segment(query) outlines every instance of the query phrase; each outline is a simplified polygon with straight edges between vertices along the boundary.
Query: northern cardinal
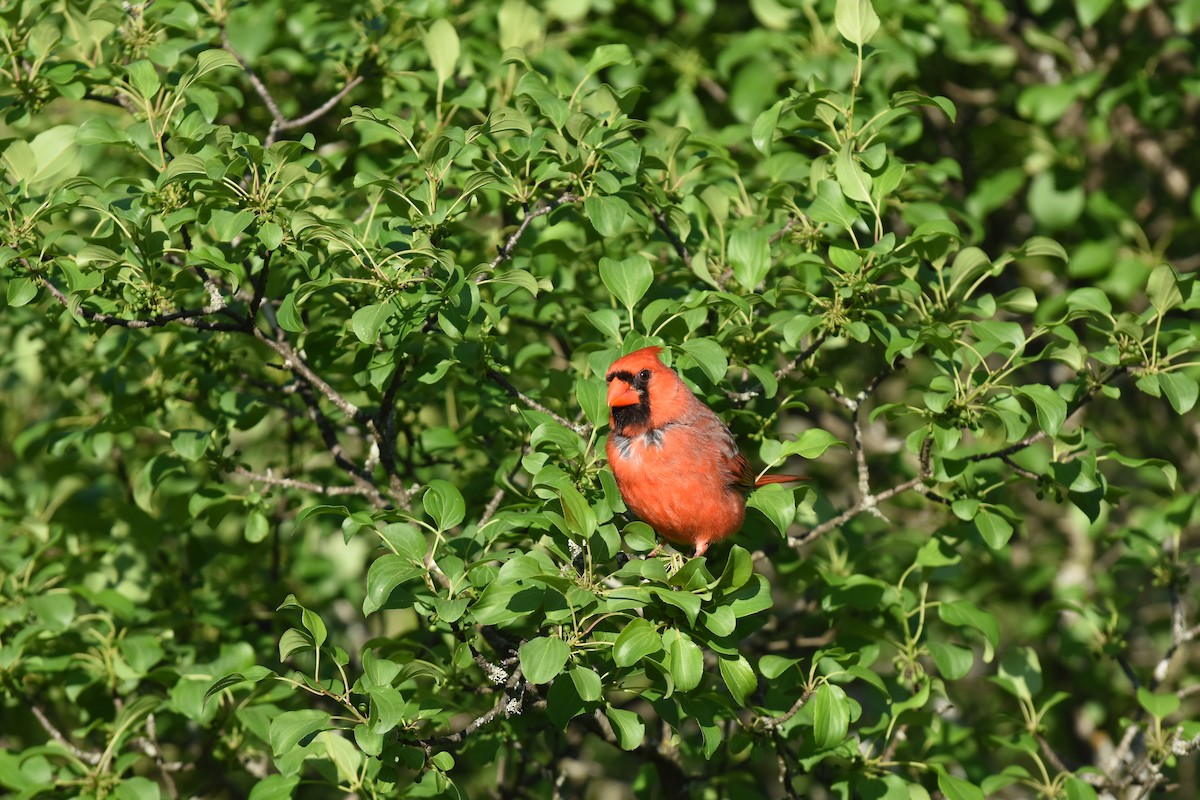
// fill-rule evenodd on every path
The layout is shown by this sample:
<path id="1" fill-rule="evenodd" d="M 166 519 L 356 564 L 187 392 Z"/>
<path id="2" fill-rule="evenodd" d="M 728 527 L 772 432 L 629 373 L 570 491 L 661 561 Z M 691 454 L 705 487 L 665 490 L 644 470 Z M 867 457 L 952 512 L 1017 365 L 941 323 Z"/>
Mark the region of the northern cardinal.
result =
<path id="1" fill-rule="evenodd" d="M 643 348 L 616 360 L 606 373 L 611 430 L 606 445 L 607 457 L 626 505 L 665 538 L 676 543 L 694 545 L 696 556 L 704 554 L 709 545 L 738 531 L 744 522 L 746 496 L 754 487 L 804 480 L 792 475 L 755 476 L 730 431 L 713 412 L 691 392 L 675 372 L 660 361 L 661 346 Z"/>

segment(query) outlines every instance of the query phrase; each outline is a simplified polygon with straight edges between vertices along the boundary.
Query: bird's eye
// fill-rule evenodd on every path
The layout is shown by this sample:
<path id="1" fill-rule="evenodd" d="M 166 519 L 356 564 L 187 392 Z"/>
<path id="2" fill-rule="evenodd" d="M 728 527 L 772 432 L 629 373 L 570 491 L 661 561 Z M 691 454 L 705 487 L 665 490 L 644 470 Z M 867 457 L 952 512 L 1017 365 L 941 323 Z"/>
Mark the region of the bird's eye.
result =
<path id="1" fill-rule="evenodd" d="M 611 383 L 615 376 L 613 375 L 607 375 L 606 378 L 606 383 Z"/>
<path id="2" fill-rule="evenodd" d="M 651 374 L 649 370 L 644 369 L 637 374 L 637 380 L 642 383 L 645 383 L 649 381 Z"/>

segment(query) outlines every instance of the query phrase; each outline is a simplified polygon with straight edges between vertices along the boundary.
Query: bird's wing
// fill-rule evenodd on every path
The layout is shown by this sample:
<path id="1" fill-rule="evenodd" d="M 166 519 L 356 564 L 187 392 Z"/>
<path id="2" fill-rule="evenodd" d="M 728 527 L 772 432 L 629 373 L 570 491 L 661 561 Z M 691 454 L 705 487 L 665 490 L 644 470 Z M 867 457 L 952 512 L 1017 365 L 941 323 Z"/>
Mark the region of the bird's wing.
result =
<path id="1" fill-rule="evenodd" d="M 718 457 L 719 468 L 723 471 L 726 485 L 747 495 L 755 487 L 755 476 L 749 463 L 740 450 L 733 434 L 714 412 L 701 405 L 692 424 L 703 438 L 713 443 Z"/>

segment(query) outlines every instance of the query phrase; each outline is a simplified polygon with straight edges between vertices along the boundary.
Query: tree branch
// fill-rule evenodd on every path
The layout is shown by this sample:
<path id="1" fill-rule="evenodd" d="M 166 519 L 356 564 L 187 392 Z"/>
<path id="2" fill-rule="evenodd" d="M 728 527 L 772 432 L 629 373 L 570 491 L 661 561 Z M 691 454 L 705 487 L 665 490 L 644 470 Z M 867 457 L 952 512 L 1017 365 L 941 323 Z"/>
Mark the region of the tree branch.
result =
<path id="1" fill-rule="evenodd" d="M 348 418 L 358 422 L 363 422 L 364 418 L 360 409 L 349 401 L 315 373 L 287 341 L 281 337 L 272 337 L 258 328 L 254 328 L 254 335 L 261 341 L 283 358 L 285 367 L 294 372 L 306 382 L 322 394 Z"/>
<path id="2" fill-rule="evenodd" d="M 664 212 L 660 210 L 654 210 L 653 217 L 659 228 L 686 266 L 690 269 L 692 265 L 692 258 L 684 243 L 670 226 Z"/>
<path id="3" fill-rule="evenodd" d="M 34 276 L 61 305 L 76 315 L 90 322 L 96 322 L 109 327 L 118 327 L 130 329 L 143 329 L 168 326 L 173 321 L 196 329 L 229 332 L 239 332 L 243 328 L 238 324 L 209 322 L 202 318 L 225 310 L 224 305 L 185 310 L 144 318 L 129 319 L 85 308 L 81 305 L 72 306 L 71 300 L 44 275 L 31 269 Z"/>

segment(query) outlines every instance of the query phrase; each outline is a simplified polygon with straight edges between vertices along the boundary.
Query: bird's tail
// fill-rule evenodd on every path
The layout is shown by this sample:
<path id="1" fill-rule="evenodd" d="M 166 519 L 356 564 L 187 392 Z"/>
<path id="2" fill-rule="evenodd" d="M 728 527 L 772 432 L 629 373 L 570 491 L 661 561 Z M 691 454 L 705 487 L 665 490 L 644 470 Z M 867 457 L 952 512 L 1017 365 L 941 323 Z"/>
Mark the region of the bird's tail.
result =
<path id="1" fill-rule="evenodd" d="M 754 484 L 756 488 L 771 484 L 786 483 L 808 480 L 807 476 L 799 476 L 784 474 L 774 474 L 772 475 L 764 475 L 757 478 Z"/>

